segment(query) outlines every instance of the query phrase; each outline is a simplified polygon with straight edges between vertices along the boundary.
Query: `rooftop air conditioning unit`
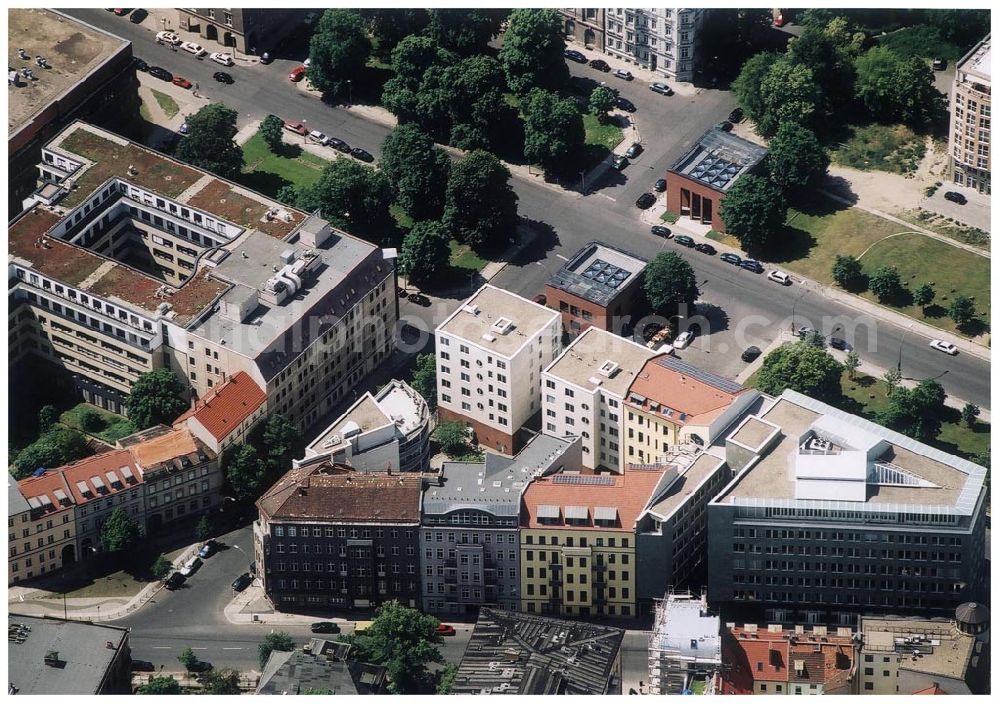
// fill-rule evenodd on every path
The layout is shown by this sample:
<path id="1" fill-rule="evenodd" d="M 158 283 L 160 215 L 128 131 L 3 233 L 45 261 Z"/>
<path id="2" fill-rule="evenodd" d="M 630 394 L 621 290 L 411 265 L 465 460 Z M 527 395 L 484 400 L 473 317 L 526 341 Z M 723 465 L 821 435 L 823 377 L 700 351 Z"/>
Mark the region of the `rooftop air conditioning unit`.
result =
<path id="1" fill-rule="evenodd" d="M 607 360 L 599 367 L 599 373 L 606 377 L 611 377 L 619 368 L 619 364 L 611 360 Z"/>
<path id="2" fill-rule="evenodd" d="M 495 321 L 491 327 L 491 329 L 503 335 L 505 335 L 513 329 L 514 325 L 513 321 L 505 317 L 500 317 Z"/>
<path id="3" fill-rule="evenodd" d="M 462 310 L 473 315 L 478 315 L 480 311 L 479 305 L 471 304 L 467 304 L 462 307 Z"/>

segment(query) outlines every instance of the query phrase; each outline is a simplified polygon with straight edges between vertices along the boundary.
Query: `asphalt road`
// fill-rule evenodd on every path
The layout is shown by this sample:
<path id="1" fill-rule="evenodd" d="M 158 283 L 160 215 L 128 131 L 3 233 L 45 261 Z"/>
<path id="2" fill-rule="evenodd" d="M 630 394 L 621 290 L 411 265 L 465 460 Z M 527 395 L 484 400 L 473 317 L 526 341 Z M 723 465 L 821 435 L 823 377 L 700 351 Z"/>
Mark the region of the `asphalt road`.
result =
<path id="1" fill-rule="evenodd" d="M 514 178 L 521 217 L 552 227 L 552 237 L 536 245 L 521 261 L 508 266 L 492 283 L 530 296 L 542 290 L 545 280 L 588 240 L 603 240 L 650 258 L 665 247 L 684 249 L 652 236 L 640 221 L 634 202 L 705 127 L 724 118 L 734 103 L 729 92 L 706 90 L 694 98 L 658 96 L 639 80 L 627 83 L 580 65 L 570 63 L 572 73 L 616 86 L 639 108 L 635 115 L 646 152 L 622 173 L 613 172 L 585 197 Z M 967 353 L 951 358 L 928 347 L 930 339 L 887 322 L 862 319 L 855 310 L 813 291 L 796 301 L 802 289 L 797 285 L 783 289 L 759 276 L 735 270 L 717 258 L 686 252 L 704 289 L 704 300 L 716 307 L 713 318 L 721 321 L 698 345 L 714 345 L 717 372 L 739 367 L 738 354 L 747 344 L 765 345 L 785 329 L 795 301 L 795 323 L 844 336 L 864 360 L 883 368 L 895 366 L 901 357 L 903 377 L 918 379 L 938 377 L 948 393 L 984 407 L 990 407 L 989 362 Z M 217 64 L 155 44 L 155 32 L 100 9 L 74 9 L 66 12 L 132 41 L 135 55 L 200 83 L 201 93 L 239 110 L 241 124 L 273 112 L 285 119 L 298 120 L 378 155 L 387 129 L 347 111 L 329 106 L 289 85 L 287 73 L 297 62 L 281 58 L 268 65 L 238 65 L 227 70 L 237 79 L 235 85 L 221 85 L 212 80 Z M 425 320 L 441 311 L 434 308 L 416 311 Z M 402 312 L 414 312 L 406 304 Z"/>

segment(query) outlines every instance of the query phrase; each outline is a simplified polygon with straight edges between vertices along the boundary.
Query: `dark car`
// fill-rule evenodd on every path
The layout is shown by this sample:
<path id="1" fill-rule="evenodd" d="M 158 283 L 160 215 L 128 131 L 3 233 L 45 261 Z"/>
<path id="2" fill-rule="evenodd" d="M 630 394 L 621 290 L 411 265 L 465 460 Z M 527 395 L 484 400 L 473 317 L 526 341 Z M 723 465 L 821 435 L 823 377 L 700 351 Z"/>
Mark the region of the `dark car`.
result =
<path id="1" fill-rule="evenodd" d="M 358 147 L 355 147 L 350 150 L 350 154 L 354 157 L 362 161 L 370 163 L 374 161 L 374 156 L 365 150 Z"/>
<path id="2" fill-rule="evenodd" d="M 232 589 L 237 592 L 241 592 L 252 584 L 252 579 L 248 573 L 244 573 L 235 579 L 232 583 Z"/>
<path id="3" fill-rule="evenodd" d="M 153 663 L 149 661 L 132 659 L 130 669 L 134 672 L 151 672 L 155 671 L 155 667 Z"/>
<path id="4" fill-rule="evenodd" d="M 722 261 L 738 266 L 742 265 L 742 260 L 739 256 L 732 253 L 724 253 L 719 257 Z"/>
<path id="5" fill-rule="evenodd" d="M 642 153 L 643 149 L 642 145 L 638 142 L 634 142 L 627 149 L 624 154 L 627 158 L 631 159 L 635 159 L 638 155 Z"/>
<path id="6" fill-rule="evenodd" d="M 650 229 L 651 233 L 658 236 L 670 239 L 672 237 L 672 233 L 670 229 L 664 226 L 660 225 L 653 225 Z"/>
<path id="7" fill-rule="evenodd" d="M 612 167 L 616 170 L 621 171 L 630 164 L 629 160 L 623 155 L 617 155 L 613 158 Z"/>
<path id="8" fill-rule="evenodd" d="M 702 253 L 710 255 L 716 254 L 716 249 L 708 243 L 701 243 L 695 246 L 695 250 Z"/>
<path id="9" fill-rule="evenodd" d="M 149 70 L 149 65 L 143 60 L 137 57 L 133 57 L 133 65 L 137 71 L 141 71 L 145 72 Z"/>
<path id="10" fill-rule="evenodd" d="M 173 79 L 173 74 L 165 69 L 157 66 L 152 66 L 147 70 L 151 76 L 166 82 L 171 82 Z"/>
<path id="11" fill-rule="evenodd" d="M 661 178 L 656 181 L 654 185 L 654 190 L 657 192 L 664 192 L 666 189 L 666 180 Z"/>
<path id="12" fill-rule="evenodd" d="M 423 307 L 431 306 L 431 301 L 426 295 L 416 292 L 409 294 L 408 300 L 414 303 Z"/>
<path id="13" fill-rule="evenodd" d="M 575 62 L 584 64 L 588 61 L 585 55 L 581 52 L 576 50 L 570 49 L 564 49 L 564 57 L 571 60 Z"/>
<path id="14" fill-rule="evenodd" d="M 744 117 L 744 113 L 741 107 L 737 107 L 728 114 L 727 121 L 734 123 L 738 123 L 742 121 Z"/>
<path id="15" fill-rule="evenodd" d="M 600 59 L 594 59 L 589 62 L 590 67 L 603 72 L 609 72 L 611 69 L 609 65 L 604 60 Z"/>
<path id="16" fill-rule="evenodd" d="M 764 269 L 762 265 L 758 261 L 754 260 L 744 260 L 740 265 L 741 268 L 751 271 L 758 274 L 763 273 Z"/>
<path id="17" fill-rule="evenodd" d="M 186 579 L 180 572 L 175 572 L 165 581 L 165 587 L 170 590 L 177 589 L 185 583 Z"/>
<path id="18" fill-rule="evenodd" d="M 830 346 L 835 349 L 843 351 L 847 349 L 847 344 L 845 340 L 841 338 L 835 337 L 831 337 L 829 341 Z"/>
<path id="19" fill-rule="evenodd" d="M 695 242 L 691 237 L 684 235 L 678 235 L 673 238 L 677 243 L 687 247 L 695 247 Z"/>
<path id="20" fill-rule="evenodd" d="M 213 78 L 218 82 L 226 84 L 234 84 L 234 79 L 230 74 L 225 72 L 220 71 L 213 74 Z"/>
<path id="21" fill-rule="evenodd" d="M 721 122 L 716 125 L 717 129 L 719 129 L 725 132 L 730 132 L 733 128 L 733 123 L 727 120 Z"/>
<path id="22" fill-rule="evenodd" d="M 270 53 L 265 51 L 260 58 L 260 63 L 263 65 L 267 65 L 271 63 L 273 59 Z"/>
<path id="23" fill-rule="evenodd" d="M 614 105 L 615 107 L 630 113 L 636 112 L 636 106 L 632 102 L 625 98 L 619 96 L 615 98 Z"/>
<path id="24" fill-rule="evenodd" d="M 319 634 L 336 634 L 341 632 L 340 628 L 336 623 L 325 621 L 323 622 L 318 622 L 311 624 L 311 632 Z"/>
<path id="25" fill-rule="evenodd" d="M 130 22 L 135 24 L 139 24 L 143 21 L 148 17 L 148 12 L 143 9 L 135 9 L 129 18 Z"/>
<path id="26" fill-rule="evenodd" d="M 940 71 L 945 69 L 947 65 L 947 61 L 943 58 L 937 57 L 932 60 L 932 69 L 936 71 Z"/>
<path id="27" fill-rule="evenodd" d="M 647 192 L 640 195 L 636 202 L 636 206 L 641 209 L 647 209 L 656 203 L 656 197 L 652 194 Z"/>
<path id="28" fill-rule="evenodd" d="M 204 673 L 209 671 L 213 669 L 213 665 L 209 662 L 200 660 L 196 660 L 196 661 L 186 668 L 189 672 L 198 673 Z"/>
<path id="29" fill-rule="evenodd" d="M 960 205 L 963 205 L 967 203 L 967 200 L 965 196 L 959 193 L 953 191 L 949 191 L 944 193 L 944 198 L 949 201 L 953 202 Z"/>
<path id="30" fill-rule="evenodd" d="M 758 347 L 754 346 L 750 346 L 742 352 L 741 357 L 742 361 L 749 363 L 753 361 L 761 355 L 761 351 Z"/>
<path id="31" fill-rule="evenodd" d="M 345 153 L 349 153 L 353 150 L 346 142 L 338 138 L 330 137 L 327 145 L 336 149 L 341 152 Z"/>

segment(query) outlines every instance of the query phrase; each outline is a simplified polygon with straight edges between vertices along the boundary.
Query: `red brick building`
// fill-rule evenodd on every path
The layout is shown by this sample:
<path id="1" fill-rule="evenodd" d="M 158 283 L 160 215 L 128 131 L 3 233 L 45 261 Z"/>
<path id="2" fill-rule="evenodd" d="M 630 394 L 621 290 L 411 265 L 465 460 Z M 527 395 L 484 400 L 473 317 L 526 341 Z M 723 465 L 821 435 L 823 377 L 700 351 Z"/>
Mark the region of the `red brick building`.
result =
<path id="1" fill-rule="evenodd" d="M 693 146 L 668 169 L 665 177 L 667 182 L 666 197 L 667 210 L 685 218 L 710 226 L 717 231 L 724 232 L 725 228 L 721 215 L 720 206 L 727 192 L 742 175 L 756 171 L 768 152 L 765 147 L 713 127 L 703 134 Z"/>
<path id="2" fill-rule="evenodd" d="M 634 316 L 643 300 L 642 284 L 647 261 L 613 246 L 592 241 L 575 254 L 545 285 L 546 305 L 550 308 L 560 311 L 564 330 L 574 337 L 593 326 L 619 335 L 625 316 Z"/>

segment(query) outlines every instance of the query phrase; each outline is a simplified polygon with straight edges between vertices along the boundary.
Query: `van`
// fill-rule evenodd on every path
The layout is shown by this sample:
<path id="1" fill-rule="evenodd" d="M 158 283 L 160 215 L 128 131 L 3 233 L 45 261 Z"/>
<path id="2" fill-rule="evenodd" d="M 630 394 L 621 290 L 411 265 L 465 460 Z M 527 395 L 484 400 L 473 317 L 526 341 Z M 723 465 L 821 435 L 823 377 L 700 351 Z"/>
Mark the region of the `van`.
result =
<path id="1" fill-rule="evenodd" d="M 199 557 L 195 556 L 188 560 L 184 565 L 180 571 L 180 574 L 185 577 L 188 577 L 196 571 L 201 566 L 202 562 Z"/>

